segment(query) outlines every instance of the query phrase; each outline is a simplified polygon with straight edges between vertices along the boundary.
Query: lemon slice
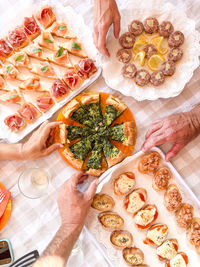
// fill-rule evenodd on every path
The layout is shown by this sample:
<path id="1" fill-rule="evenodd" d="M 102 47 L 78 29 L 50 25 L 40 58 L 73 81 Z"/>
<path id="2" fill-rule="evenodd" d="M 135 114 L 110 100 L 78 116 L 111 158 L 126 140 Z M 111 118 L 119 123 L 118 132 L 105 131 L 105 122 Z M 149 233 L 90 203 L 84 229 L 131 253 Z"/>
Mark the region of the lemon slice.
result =
<path id="1" fill-rule="evenodd" d="M 144 66 L 145 60 L 145 55 L 146 55 L 144 51 L 139 51 L 141 52 L 138 52 L 134 58 L 135 61 L 139 60 L 139 62 L 140 66 Z"/>
<path id="2" fill-rule="evenodd" d="M 147 63 L 149 68 L 154 71 L 159 69 L 160 64 L 164 62 L 165 60 L 166 59 L 161 56 L 157 54 L 156 55 L 152 55 L 149 59 Z"/>
<path id="3" fill-rule="evenodd" d="M 141 41 L 143 44 L 147 44 L 148 42 L 148 41 L 145 35 L 143 34 L 142 34 L 139 36 L 137 41 Z"/>
<path id="4" fill-rule="evenodd" d="M 162 47 L 162 44 L 164 40 L 164 37 L 162 36 L 158 37 L 158 36 L 155 37 L 150 40 L 150 43 L 156 46 L 158 50 L 158 52 L 162 55 L 166 54 L 168 51 L 168 49 L 164 47 Z"/>
<path id="5" fill-rule="evenodd" d="M 144 39 L 142 40 L 138 39 L 134 44 L 132 51 L 133 49 L 133 53 L 137 54 L 138 53 L 142 50 L 143 46 L 147 43 Z"/>

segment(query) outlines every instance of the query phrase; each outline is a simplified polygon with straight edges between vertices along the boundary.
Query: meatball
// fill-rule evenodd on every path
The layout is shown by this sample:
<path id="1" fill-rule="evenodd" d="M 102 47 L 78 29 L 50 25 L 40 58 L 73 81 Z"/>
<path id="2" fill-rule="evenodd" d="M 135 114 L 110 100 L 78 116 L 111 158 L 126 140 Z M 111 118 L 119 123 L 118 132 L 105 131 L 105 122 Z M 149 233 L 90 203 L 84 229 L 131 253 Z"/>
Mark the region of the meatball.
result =
<path id="1" fill-rule="evenodd" d="M 141 34 L 143 32 L 144 28 L 143 23 L 141 21 L 137 20 L 133 20 L 129 26 L 128 28 L 130 32 L 136 36 Z"/>
<path id="2" fill-rule="evenodd" d="M 153 55 L 157 53 L 157 48 L 152 44 L 148 44 L 146 45 L 145 45 L 144 49 L 143 49 L 146 54 L 146 57 L 149 58 Z"/>
<path id="3" fill-rule="evenodd" d="M 144 24 L 144 28 L 146 33 L 150 33 L 150 34 L 154 33 L 158 31 L 159 24 L 157 19 L 152 17 L 149 17 L 145 19 Z"/>
<path id="4" fill-rule="evenodd" d="M 162 65 L 160 70 L 164 73 L 165 76 L 172 76 L 175 72 L 175 63 L 172 61 L 166 61 L 168 62 L 164 62 Z"/>
<path id="5" fill-rule="evenodd" d="M 148 84 L 150 79 L 150 75 L 148 71 L 144 69 L 142 69 L 136 72 L 135 80 L 136 84 L 140 86 L 144 86 Z"/>
<path id="6" fill-rule="evenodd" d="M 159 70 L 160 71 L 155 71 L 151 74 L 151 78 L 150 81 L 154 86 L 158 86 L 164 83 L 165 79 L 164 73 L 163 72 Z"/>
<path id="7" fill-rule="evenodd" d="M 123 63 L 127 63 L 131 60 L 132 56 L 132 54 L 131 50 L 125 49 L 120 49 L 119 51 L 118 49 L 117 56 L 116 54 L 118 60 Z"/>
<path id="8" fill-rule="evenodd" d="M 167 21 L 163 21 L 161 25 L 159 27 L 159 34 L 164 37 L 169 37 L 172 33 L 174 30 L 174 28 L 171 22 Z"/>
<path id="9" fill-rule="evenodd" d="M 175 48 L 171 49 L 167 56 L 168 58 L 168 60 L 176 62 L 177 61 L 181 59 L 183 55 L 183 53 L 182 49 L 178 48 Z"/>
<path id="10" fill-rule="evenodd" d="M 120 38 L 119 37 L 119 42 L 122 47 L 125 48 L 132 48 L 134 44 L 135 40 L 135 36 L 131 33 L 129 32 L 125 32 L 127 33 L 122 34 Z"/>
<path id="11" fill-rule="evenodd" d="M 136 66 L 133 64 L 129 63 L 129 64 L 124 65 L 122 69 L 122 73 L 125 78 L 134 78 L 135 75 L 137 70 Z"/>
<path id="12" fill-rule="evenodd" d="M 179 31 L 176 31 L 170 35 L 168 41 L 169 46 L 172 47 L 178 47 L 184 43 L 184 35 L 183 33 Z"/>

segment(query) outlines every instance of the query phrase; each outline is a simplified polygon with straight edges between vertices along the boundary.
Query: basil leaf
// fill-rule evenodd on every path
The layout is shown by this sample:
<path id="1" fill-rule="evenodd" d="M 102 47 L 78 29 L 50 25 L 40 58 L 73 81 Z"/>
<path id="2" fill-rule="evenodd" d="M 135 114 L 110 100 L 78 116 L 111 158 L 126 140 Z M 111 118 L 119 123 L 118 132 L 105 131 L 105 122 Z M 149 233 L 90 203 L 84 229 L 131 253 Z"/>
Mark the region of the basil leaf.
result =
<path id="1" fill-rule="evenodd" d="M 17 62 L 21 62 L 20 61 L 24 60 L 24 55 L 19 55 L 16 59 L 15 61 Z"/>
<path id="2" fill-rule="evenodd" d="M 46 38 L 43 40 L 47 43 L 53 43 L 53 41 L 47 38 Z"/>
<path id="3" fill-rule="evenodd" d="M 61 57 L 62 56 L 64 52 L 64 48 L 62 47 L 60 47 L 56 54 L 56 57 Z"/>
<path id="4" fill-rule="evenodd" d="M 7 70 L 8 75 L 9 75 L 11 68 L 11 66 L 7 66 L 6 70 Z"/>
<path id="5" fill-rule="evenodd" d="M 32 83 L 30 84 L 28 85 L 30 86 L 34 86 L 34 84 Z"/>
<path id="6" fill-rule="evenodd" d="M 33 50 L 33 54 L 34 53 L 42 52 L 42 49 L 40 48 L 36 48 Z"/>
<path id="7" fill-rule="evenodd" d="M 78 43 L 74 42 L 72 42 L 72 48 L 76 50 L 81 50 L 82 48 L 81 47 Z"/>
<path id="8" fill-rule="evenodd" d="M 66 26 L 64 25 L 59 25 L 58 30 L 62 30 L 66 29 Z"/>
<path id="9" fill-rule="evenodd" d="M 45 66 L 41 68 L 42 73 L 43 72 L 46 72 L 48 70 L 49 66 Z"/>

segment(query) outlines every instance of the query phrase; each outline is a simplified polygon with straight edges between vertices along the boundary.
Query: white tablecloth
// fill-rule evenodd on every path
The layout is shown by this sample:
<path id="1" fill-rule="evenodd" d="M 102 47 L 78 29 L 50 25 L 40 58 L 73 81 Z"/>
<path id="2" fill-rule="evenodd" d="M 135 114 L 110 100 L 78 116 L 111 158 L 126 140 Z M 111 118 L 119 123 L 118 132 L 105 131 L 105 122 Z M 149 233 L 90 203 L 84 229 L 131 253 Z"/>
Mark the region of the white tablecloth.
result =
<path id="1" fill-rule="evenodd" d="M 56 202 L 56 191 L 62 183 L 74 173 L 75 171 L 62 160 L 57 151 L 47 157 L 39 160 L 19 162 L 15 161 L 0 161 L 0 167 L 1 173 L 0 180 L 12 193 L 12 203 L 13 207 L 12 216 L 9 222 L 0 234 L 0 237 L 10 238 L 16 259 L 28 252 L 34 249 L 38 249 L 41 254 L 54 235 L 60 224 L 60 219 Z M 163 99 L 152 102 L 150 101 L 137 102 L 132 98 L 126 97 L 115 91 L 107 87 L 102 77 L 96 84 L 87 90 L 96 91 L 104 91 L 116 95 L 126 103 L 133 113 L 137 122 L 138 136 L 136 146 L 134 152 L 140 150 L 147 129 L 153 120 L 180 111 L 186 110 L 200 101 L 200 67 L 195 72 L 191 81 L 187 84 L 183 93 L 177 97 L 170 99 Z M 30 200 L 22 196 L 19 192 L 17 185 L 17 181 L 20 174 L 24 169 L 29 167 L 38 167 L 47 169 L 52 174 L 52 186 L 47 196 L 37 200 Z M 171 161 L 186 182 L 198 197 L 200 200 L 200 170 L 199 166 L 200 158 L 200 144 L 199 146 L 200 136 L 183 149 L 176 158 Z M 103 257 L 87 236 L 84 236 L 83 246 L 84 260 L 82 266 L 106 267 L 108 265 Z M 14 14 L 22 6 L 28 5 L 32 1 L 16 0 L 0 0 L 0 30 L 3 29 L 3 24 L 12 16 L 8 14 Z M 92 29 L 93 15 L 93 0 L 79 0 L 75 1 L 67 0 L 63 1 L 64 4 L 70 5 L 79 13 L 84 17 L 85 21 Z M 198 28 L 200 31 L 200 5 L 198 0 L 179 0 L 175 1 L 171 0 L 172 3 L 185 10 L 190 18 L 195 19 Z M 169 144 L 161 147 L 165 152 L 169 148 Z M 7 10 L 12 10 L 12 12 L 8 13 Z M 119 7 L 123 0 L 119 2 Z"/>

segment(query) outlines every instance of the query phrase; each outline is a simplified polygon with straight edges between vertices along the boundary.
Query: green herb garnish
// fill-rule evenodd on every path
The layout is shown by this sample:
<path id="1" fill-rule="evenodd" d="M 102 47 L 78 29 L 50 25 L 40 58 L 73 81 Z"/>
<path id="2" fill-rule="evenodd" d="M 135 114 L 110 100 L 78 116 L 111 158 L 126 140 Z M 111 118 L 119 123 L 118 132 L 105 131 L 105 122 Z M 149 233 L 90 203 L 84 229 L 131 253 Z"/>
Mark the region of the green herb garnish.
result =
<path id="1" fill-rule="evenodd" d="M 34 86 L 34 84 L 32 83 L 30 84 L 28 85 L 30 86 Z"/>
<path id="2" fill-rule="evenodd" d="M 15 61 L 17 62 L 21 62 L 20 61 L 24 60 L 24 55 L 19 55 L 16 59 Z"/>
<path id="3" fill-rule="evenodd" d="M 82 48 L 81 47 L 78 43 L 74 42 L 72 42 L 72 48 L 75 50 L 81 50 Z"/>
<path id="4" fill-rule="evenodd" d="M 56 54 L 56 57 L 61 57 L 63 55 L 64 49 L 63 47 L 60 47 Z"/>
<path id="5" fill-rule="evenodd" d="M 58 30 L 63 30 L 67 27 L 65 25 L 59 25 Z"/>
<path id="6" fill-rule="evenodd" d="M 53 41 L 47 38 L 46 38 L 43 40 L 47 43 L 53 43 Z"/>
<path id="7" fill-rule="evenodd" d="M 7 66 L 6 70 L 7 70 L 8 75 L 9 75 L 11 68 L 11 66 Z"/>
<path id="8" fill-rule="evenodd" d="M 36 48 L 33 50 L 33 54 L 34 53 L 42 52 L 42 49 L 40 48 Z"/>
<path id="9" fill-rule="evenodd" d="M 16 96 L 11 95 L 10 94 L 9 99 L 12 99 Z"/>
<path id="10" fill-rule="evenodd" d="M 45 66 L 41 68 L 41 71 L 45 73 L 48 69 L 49 67 L 50 66 Z"/>

